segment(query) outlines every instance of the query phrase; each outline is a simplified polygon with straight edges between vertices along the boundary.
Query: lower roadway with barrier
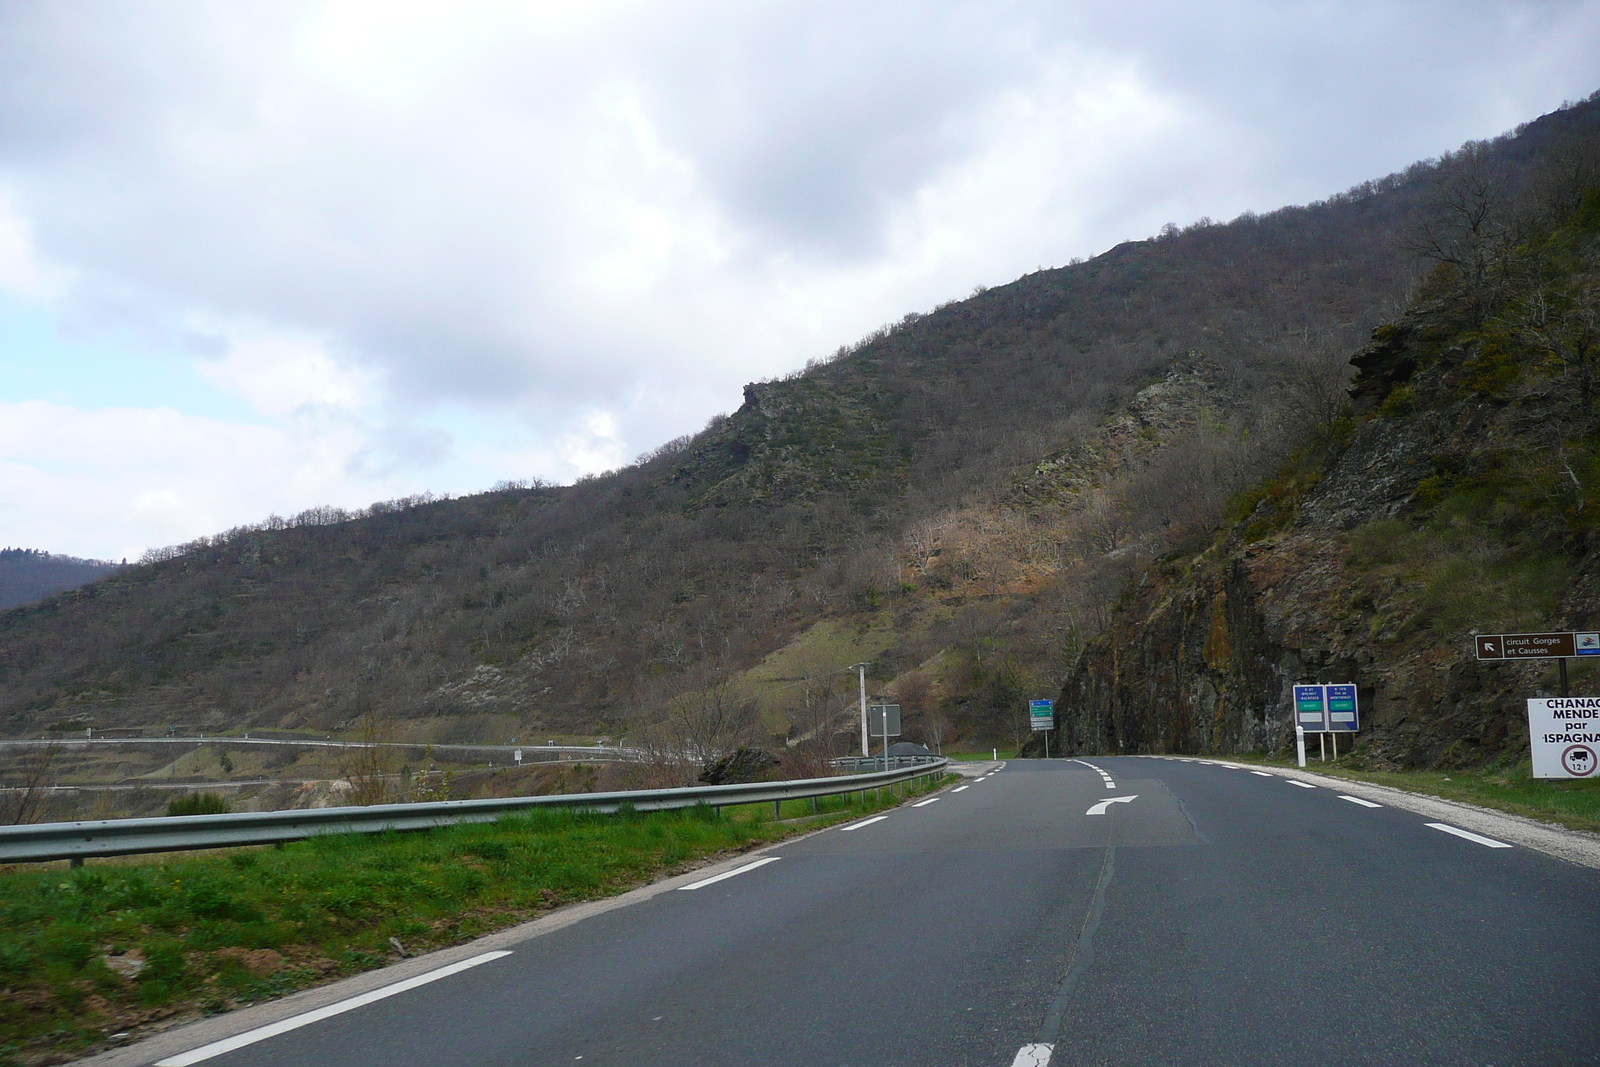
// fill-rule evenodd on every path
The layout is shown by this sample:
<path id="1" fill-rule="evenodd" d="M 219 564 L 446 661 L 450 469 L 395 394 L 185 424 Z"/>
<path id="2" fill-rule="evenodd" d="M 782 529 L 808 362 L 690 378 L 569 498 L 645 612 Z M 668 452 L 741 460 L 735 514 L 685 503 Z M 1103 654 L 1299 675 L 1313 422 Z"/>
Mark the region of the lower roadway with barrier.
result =
<path id="1" fill-rule="evenodd" d="M 705 805 L 718 807 L 845 794 L 883 787 L 943 772 L 948 759 L 921 757 L 917 764 L 871 773 L 786 781 L 649 790 L 290 810 L 211 815 L 69 822 L 0 827 L 0 864 L 68 859 L 77 865 L 85 858 L 277 843 L 326 834 L 421 830 L 458 823 L 494 821 L 504 814 L 540 808 L 566 808 L 611 814 L 625 807 L 642 812 L 673 810 Z"/>

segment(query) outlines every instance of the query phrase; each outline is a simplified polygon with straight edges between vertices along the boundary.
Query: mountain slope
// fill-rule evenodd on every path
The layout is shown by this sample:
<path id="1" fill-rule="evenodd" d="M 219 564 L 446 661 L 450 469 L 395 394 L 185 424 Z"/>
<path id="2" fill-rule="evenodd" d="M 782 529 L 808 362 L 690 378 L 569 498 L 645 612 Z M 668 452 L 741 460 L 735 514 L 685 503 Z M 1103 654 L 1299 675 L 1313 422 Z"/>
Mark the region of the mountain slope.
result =
<path id="1" fill-rule="evenodd" d="M 1119 585 L 1160 553 L 1203 541 L 1221 501 L 1277 463 L 1339 387 L 1341 355 L 1403 302 L 1418 267 L 1400 238 L 1426 218 L 1443 167 L 1428 163 L 1321 203 L 1126 243 L 1086 263 L 1036 273 L 903 321 L 791 377 L 749 386 L 740 410 L 622 470 L 568 487 L 511 487 L 462 499 L 395 501 L 353 516 L 325 508 L 183 545 L 82 589 L 0 615 L 0 732 L 17 735 L 62 725 L 341 730 L 376 708 L 412 737 L 450 740 L 633 730 L 731 704 L 739 733 L 830 738 L 850 695 L 831 672 L 870 654 L 874 690 L 901 697 L 917 733 L 1010 741 L 1020 699 L 1052 690 L 1107 619 Z M 1525 186 L 1561 148 L 1594 135 L 1600 109 L 1585 104 L 1541 119 L 1484 150 L 1500 182 Z"/>

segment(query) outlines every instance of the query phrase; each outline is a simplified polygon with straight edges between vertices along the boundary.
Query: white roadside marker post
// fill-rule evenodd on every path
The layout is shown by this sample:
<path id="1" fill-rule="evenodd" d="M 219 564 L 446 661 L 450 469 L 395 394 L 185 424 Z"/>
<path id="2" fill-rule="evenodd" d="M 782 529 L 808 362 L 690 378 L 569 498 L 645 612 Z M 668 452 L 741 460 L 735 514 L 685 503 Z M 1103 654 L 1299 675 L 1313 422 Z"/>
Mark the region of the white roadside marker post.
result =
<path id="1" fill-rule="evenodd" d="M 1297 724 L 1296 727 L 1297 749 L 1298 765 L 1301 769 L 1306 767 L 1305 737 L 1304 727 Z"/>

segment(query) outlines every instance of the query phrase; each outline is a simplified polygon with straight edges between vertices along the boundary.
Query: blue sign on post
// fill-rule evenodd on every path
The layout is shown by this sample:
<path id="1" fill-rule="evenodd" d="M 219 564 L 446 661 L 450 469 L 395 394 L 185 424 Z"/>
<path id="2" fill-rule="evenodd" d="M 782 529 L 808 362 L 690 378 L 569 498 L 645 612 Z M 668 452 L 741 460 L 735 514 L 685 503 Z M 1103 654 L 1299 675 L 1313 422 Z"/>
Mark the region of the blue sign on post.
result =
<path id="1" fill-rule="evenodd" d="M 1352 684 L 1330 684 L 1326 685 L 1294 685 L 1295 723 L 1308 733 L 1327 732 L 1357 732 L 1359 728 L 1359 711 L 1356 685 Z"/>
<path id="2" fill-rule="evenodd" d="M 1326 710 L 1323 687 L 1319 685 L 1296 685 L 1294 689 L 1295 723 L 1307 732 L 1325 732 L 1327 728 Z"/>
<path id="3" fill-rule="evenodd" d="M 1351 684 L 1331 684 L 1323 687 L 1325 691 L 1328 716 L 1328 727 L 1329 731 L 1356 732 L 1359 728 L 1359 714 L 1356 685 Z"/>

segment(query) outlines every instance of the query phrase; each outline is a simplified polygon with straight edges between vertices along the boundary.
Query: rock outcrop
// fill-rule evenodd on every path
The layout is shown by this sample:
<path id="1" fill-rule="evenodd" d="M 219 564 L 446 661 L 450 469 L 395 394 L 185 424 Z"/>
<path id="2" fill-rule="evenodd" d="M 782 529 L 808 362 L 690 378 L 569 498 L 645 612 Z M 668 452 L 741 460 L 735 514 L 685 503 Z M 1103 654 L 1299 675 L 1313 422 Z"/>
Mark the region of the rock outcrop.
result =
<path id="1" fill-rule="evenodd" d="M 1064 685 L 1058 707 L 1056 751 L 1084 753 L 1281 751 L 1292 744 L 1291 687 L 1299 682 L 1354 682 L 1359 686 L 1363 728 L 1357 752 L 1373 766 L 1457 766 L 1517 757 L 1527 746 L 1523 698 L 1556 688 L 1556 663 L 1484 664 L 1475 659 L 1473 633 L 1596 628 L 1600 622 L 1600 435 L 1584 353 L 1568 343 L 1590 328 L 1600 303 L 1600 190 L 1583 216 L 1535 249 L 1536 262 L 1519 262 L 1490 322 L 1472 322 L 1442 273 L 1434 282 L 1443 291 L 1376 335 L 1355 358 L 1354 408 L 1317 444 L 1235 505 L 1229 526 L 1199 555 L 1158 560 L 1123 601 L 1109 630 L 1090 644 Z M 1600 683 L 1585 663 L 1574 666 L 1574 693 L 1592 692 Z"/>

